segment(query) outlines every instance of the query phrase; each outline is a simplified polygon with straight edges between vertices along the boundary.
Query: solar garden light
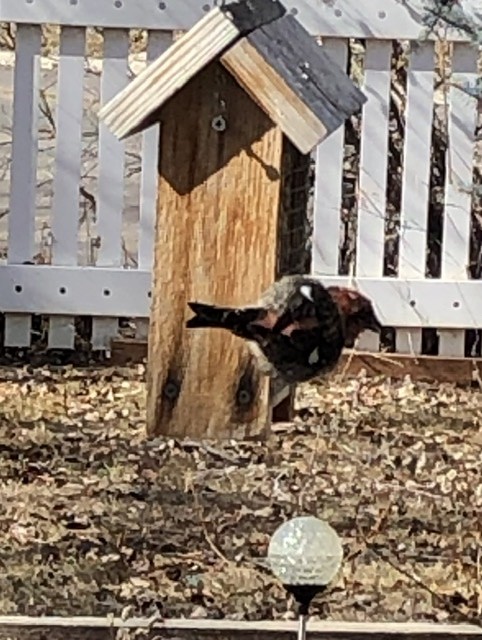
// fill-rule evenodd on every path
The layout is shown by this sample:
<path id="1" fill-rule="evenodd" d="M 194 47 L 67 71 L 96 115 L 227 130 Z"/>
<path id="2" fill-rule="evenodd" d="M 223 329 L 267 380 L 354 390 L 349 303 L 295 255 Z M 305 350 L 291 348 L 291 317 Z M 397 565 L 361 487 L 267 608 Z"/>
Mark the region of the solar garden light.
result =
<path id="1" fill-rule="evenodd" d="M 327 586 L 333 579 L 341 566 L 343 555 L 343 550 L 341 541 L 336 532 L 328 523 L 313 516 L 303 516 L 294 518 L 282 524 L 274 533 L 271 538 L 268 550 L 267 559 L 272 572 L 282 583 L 287 592 L 293 595 L 298 605 L 299 620 L 298 635 L 298 640 L 304 640 L 306 633 L 306 624 L 310 603 L 317 594 L 325 590 Z"/>

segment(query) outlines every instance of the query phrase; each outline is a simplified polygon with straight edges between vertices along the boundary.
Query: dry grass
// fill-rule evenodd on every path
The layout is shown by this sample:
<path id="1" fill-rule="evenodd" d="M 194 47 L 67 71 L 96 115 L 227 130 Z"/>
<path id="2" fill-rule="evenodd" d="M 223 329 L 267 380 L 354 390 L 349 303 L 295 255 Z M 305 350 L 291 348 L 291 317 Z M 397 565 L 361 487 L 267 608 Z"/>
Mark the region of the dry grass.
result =
<path id="1" fill-rule="evenodd" d="M 0 387 L 0 564 L 0 609 L 1 613 L 104 615 L 111 612 L 197 616 L 258 619 L 287 616 L 282 589 L 256 561 L 264 556 L 269 535 L 286 517 L 309 512 L 329 520 L 343 537 L 346 555 L 341 577 L 314 612 L 334 619 L 383 620 L 461 620 L 480 616 L 482 605 L 480 572 L 482 431 L 480 391 L 439 386 L 403 384 L 357 379 L 324 387 L 307 386 L 300 390 L 296 422 L 281 426 L 268 443 L 212 443 L 201 446 L 190 442 L 145 441 L 143 368 L 101 374 L 64 370 L 29 373 L 5 369 Z"/>

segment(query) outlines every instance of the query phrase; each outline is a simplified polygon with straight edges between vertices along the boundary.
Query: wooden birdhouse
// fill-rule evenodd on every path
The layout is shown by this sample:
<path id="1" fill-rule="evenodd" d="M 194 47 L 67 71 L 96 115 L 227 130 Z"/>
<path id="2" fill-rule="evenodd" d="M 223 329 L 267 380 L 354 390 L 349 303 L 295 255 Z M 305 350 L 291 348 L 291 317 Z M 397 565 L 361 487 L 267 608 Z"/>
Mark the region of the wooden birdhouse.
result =
<path id="1" fill-rule="evenodd" d="M 157 122 L 161 124 L 158 160 L 158 199 L 148 356 L 148 397 L 147 428 L 150 435 L 188 436 L 197 438 L 243 437 L 264 432 L 270 417 L 269 384 L 260 374 L 245 343 L 223 330 L 187 330 L 184 323 L 192 315 L 186 303 L 191 300 L 236 306 L 253 302 L 280 274 L 280 261 L 290 242 L 284 213 L 293 197 L 292 186 L 307 183 L 309 152 L 362 106 L 366 98 L 291 14 L 276 0 L 248 0 L 214 8 L 102 109 L 100 115 L 115 135 L 122 139 Z"/>

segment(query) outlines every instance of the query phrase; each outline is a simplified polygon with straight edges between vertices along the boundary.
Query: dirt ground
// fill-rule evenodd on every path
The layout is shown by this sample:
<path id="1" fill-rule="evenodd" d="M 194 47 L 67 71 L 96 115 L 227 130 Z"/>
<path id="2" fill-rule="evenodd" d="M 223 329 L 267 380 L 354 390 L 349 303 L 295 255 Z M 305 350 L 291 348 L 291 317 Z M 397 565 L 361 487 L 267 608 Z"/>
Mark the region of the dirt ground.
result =
<path id="1" fill-rule="evenodd" d="M 5 614 L 97 615 L 118 614 L 252 619 L 293 617 L 293 608 L 283 590 L 262 565 L 271 532 L 288 517 L 308 513 L 327 519 L 344 539 L 345 559 L 339 577 L 312 609 L 316 615 L 345 620 L 475 620 L 482 611 L 481 551 L 482 463 L 481 390 L 463 390 L 446 386 L 359 379 L 300 388 L 295 423 L 280 426 L 268 443 L 204 443 L 146 440 L 144 433 L 144 367 L 113 371 L 89 372 L 72 369 L 40 370 L 0 369 L 0 613 Z"/>

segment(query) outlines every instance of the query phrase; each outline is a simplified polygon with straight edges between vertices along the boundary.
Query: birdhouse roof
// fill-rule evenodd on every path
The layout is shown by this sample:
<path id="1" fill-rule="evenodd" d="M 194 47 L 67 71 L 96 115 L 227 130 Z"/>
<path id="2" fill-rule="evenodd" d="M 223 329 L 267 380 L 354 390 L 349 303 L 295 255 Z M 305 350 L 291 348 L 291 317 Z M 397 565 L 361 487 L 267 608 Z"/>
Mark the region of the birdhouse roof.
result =
<path id="1" fill-rule="evenodd" d="M 264 111 L 302 153 L 308 153 L 323 139 L 342 124 L 346 118 L 359 110 L 367 99 L 344 72 L 292 15 L 287 15 L 284 6 L 277 0 L 242 0 L 213 9 L 189 31 L 134 79 L 129 85 L 102 108 L 99 115 L 118 138 L 123 138 L 149 127 L 158 111 L 180 89 L 213 60 L 218 59 L 248 94 Z"/>

